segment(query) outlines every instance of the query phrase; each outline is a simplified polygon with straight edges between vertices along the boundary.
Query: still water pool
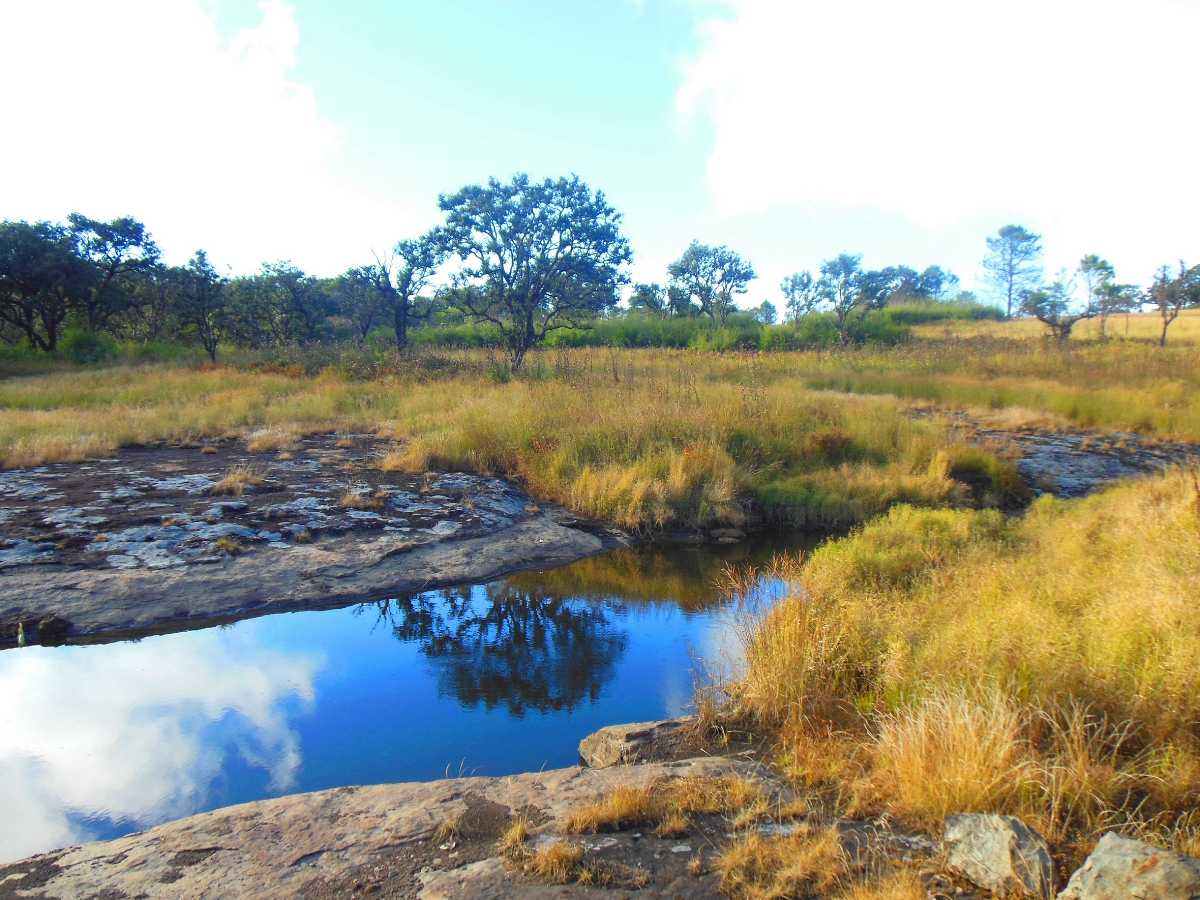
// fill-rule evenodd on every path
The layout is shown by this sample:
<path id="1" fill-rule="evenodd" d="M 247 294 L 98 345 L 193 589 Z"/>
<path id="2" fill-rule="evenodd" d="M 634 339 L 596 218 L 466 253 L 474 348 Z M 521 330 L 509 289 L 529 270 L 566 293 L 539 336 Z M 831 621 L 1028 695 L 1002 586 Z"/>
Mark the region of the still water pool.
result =
<path id="1" fill-rule="evenodd" d="M 574 764 L 580 738 L 606 724 L 668 717 L 688 710 L 696 678 L 737 665 L 736 612 L 714 584 L 725 563 L 754 563 L 813 542 L 793 534 L 719 550 L 645 548 L 617 551 L 554 570 L 523 574 L 494 582 L 330 610 L 272 615 L 219 627 L 91 646 L 29 647 L 0 652 L 0 861 L 83 841 L 110 838 L 199 811 L 292 792 L 465 774 L 498 775 Z"/>

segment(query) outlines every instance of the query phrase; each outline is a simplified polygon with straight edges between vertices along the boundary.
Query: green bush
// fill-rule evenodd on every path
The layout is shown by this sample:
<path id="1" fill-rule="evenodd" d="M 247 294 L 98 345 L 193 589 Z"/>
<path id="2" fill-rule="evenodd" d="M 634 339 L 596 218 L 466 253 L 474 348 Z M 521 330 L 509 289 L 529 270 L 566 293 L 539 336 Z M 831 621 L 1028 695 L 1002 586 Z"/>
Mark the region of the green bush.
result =
<path id="1" fill-rule="evenodd" d="M 109 335 L 96 333 L 81 329 L 68 329 L 59 344 L 59 350 L 65 358 L 77 364 L 94 364 L 115 358 L 119 352 L 117 342 Z"/>

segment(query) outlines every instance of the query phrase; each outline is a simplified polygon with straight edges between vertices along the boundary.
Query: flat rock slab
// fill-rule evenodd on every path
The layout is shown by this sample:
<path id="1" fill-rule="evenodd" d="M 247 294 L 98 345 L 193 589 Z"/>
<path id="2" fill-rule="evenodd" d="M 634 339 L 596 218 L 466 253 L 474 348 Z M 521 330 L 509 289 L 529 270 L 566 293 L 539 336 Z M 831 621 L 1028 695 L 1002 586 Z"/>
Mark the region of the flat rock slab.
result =
<path id="1" fill-rule="evenodd" d="M 53 643 L 117 638 L 224 622 L 250 615 L 323 607 L 495 578 L 519 570 L 564 564 L 625 542 L 620 533 L 581 523 L 561 509 L 539 506 L 513 484 L 497 478 L 460 473 L 409 474 L 382 472 L 375 463 L 389 445 L 368 436 L 312 435 L 287 453 L 252 454 L 235 441 L 201 447 L 136 448 L 113 458 L 0 472 L 0 647 L 23 640 Z M 213 494 L 224 472 L 249 466 L 259 480 L 238 497 Z"/>
<path id="2" fill-rule="evenodd" d="M 571 768 L 499 778 L 464 778 L 427 782 L 337 789 L 239 805 L 187 818 L 119 839 L 45 854 L 0 867 L 0 897 L 76 898 L 81 897 L 207 898 L 224 897 L 340 897 L 362 892 L 373 896 L 434 898 L 607 896 L 593 887 L 540 885 L 515 872 L 500 857 L 495 843 L 516 814 L 531 820 L 531 847 L 561 839 L 557 824 L 569 811 L 607 795 L 617 786 L 639 785 L 671 777 L 761 776 L 755 764 L 723 758 L 701 758 L 676 762 L 604 769 Z M 646 835 L 593 835 L 574 838 L 596 859 L 619 853 L 622 860 L 644 861 L 649 880 L 641 896 L 717 897 L 714 877 L 695 879 L 685 873 L 692 846 L 679 840 Z M 439 826 L 452 819 L 460 824 L 455 838 L 438 837 Z"/>
<path id="3" fill-rule="evenodd" d="M 1034 493 L 1069 498 L 1085 496 L 1122 479 L 1157 474 L 1172 467 L 1200 464 L 1200 446 L 1188 443 L 1161 441 L 1128 432 L 1099 433 L 1080 431 L 1051 431 L 1032 428 L 994 428 L 964 412 L 932 408 L 919 408 L 913 412 L 919 416 L 935 415 L 945 419 L 972 443 L 1009 449 L 1015 455 L 1018 472 Z"/>

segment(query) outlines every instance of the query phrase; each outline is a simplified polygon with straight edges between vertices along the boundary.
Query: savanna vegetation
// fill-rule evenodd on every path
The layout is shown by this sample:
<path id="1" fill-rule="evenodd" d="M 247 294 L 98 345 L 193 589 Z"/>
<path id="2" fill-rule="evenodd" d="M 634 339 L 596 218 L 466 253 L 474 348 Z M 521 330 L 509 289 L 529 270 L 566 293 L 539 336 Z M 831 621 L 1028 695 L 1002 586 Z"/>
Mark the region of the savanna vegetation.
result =
<path id="1" fill-rule="evenodd" d="M 957 442 L 935 419 L 911 415 L 914 403 L 963 408 L 1009 426 L 1084 427 L 1200 442 L 1200 266 L 1165 266 L 1147 288 L 1117 283 L 1112 265 L 1092 254 L 1048 283 L 1040 272 L 1041 237 L 1012 225 L 987 240 L 985 270 L 1001 306 L 981 305 L 940 267 L 867 269 L 847 252 L 783 280 L 780 303 L 738 308 L 755 275 L 752 264 L 730 248 L 691 242 L 660 283 L 628 284 L 619 213 L 577 178 L 533 182 L 521 176 L 441 196 L 442 224 L 335 278 L 314 278 L 288 263 L 270 263 L 255 275 L 222 275 L 200 250 L 186 266 L 166 266 L 148 231 L 136 220 L 0 223 L 0 364 L 8 375 L 0 396 L 0 466 L 85 459 L 126 445 L 238 435 L 257 453 L 281 452 L 303 431 L 371 431 L 395 442 L 377 465 L 396 470 L 462 469 L 517 478 L 537 497 L 636 531 L 745 525 L 746 521 L 852 530 L 804 559 L 777 566 L 791 593 L 746 628 L 744 676 L 726 686 L 721 719 L 774 738 L 778 763 L 797 785 L 843 813 L 882 813 L 929 828 L 951 812 L 982 810 L 1016 813 L 1035 825 L 1065 858 L 1076 862 L 1102 830 L 1116 828 L 1200 852 L 1200 635 L 1193 604 L 1200 591 L 1200 484 L 1179 471 L 1072 502 L 1030 498 L 1009 459 Z M 830 871 L 828 841 L 818 835 L 775 843 L 757 834 L 735 844 L 717 864 L 731 893 L 773 897 L 779 869 L 810 853 L 813 880 Z M 529 863 L 569 874 L 580 861 L 567 855 Z M 900 873 L 895 897 L 917 889 Z"/>

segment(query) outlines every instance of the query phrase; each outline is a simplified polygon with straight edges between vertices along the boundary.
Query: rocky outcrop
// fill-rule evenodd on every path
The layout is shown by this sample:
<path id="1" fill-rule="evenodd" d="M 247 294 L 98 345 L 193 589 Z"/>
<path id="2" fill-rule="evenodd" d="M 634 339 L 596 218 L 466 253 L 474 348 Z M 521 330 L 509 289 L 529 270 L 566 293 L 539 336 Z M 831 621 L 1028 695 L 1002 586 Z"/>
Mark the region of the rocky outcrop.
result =
<path id="1" fill-rule="evenodd" d="M 1065 890 L 1058 895 L 1059 900 L 1172 900 L 1197 900 L 1200 896 L 1200 859 L 1159 848 L 1109 832 L 1104 835 L 1082 867 L 1073 874 Z"/>
<path id="2" fill-rule="evenodd" d="M 1048 846 L 1043 838 L 1015 817 L 989 814 L 958 814 L 945 819 L 943 844 L 948 866 L 978 886 L 1002 896 L 1013 895 L 1046 898 L 1053 896 L 1055 884 L 1055 870 Z"/>
<path id="3" fill-rule="evenodd" d="M 636 763 L 674 759 L 695 750 L 696 719 L 692 716 L 682 718 L 607 726 L 585 737 L 579 744 L 580 761 L 585 766 L 600 768 Z"/>
<path id="4" fill-rule="evenodd" d="M 106 640 L 207 625 L 273 612 L 338 606 L 362 600 L 496 578 L 520 570 L 565 564 L 627 542 L 621 533 L 581 522 L 562 509 L 533 503 L 518 487 L 500 479 L 464 473 L 404 474 L 379 470 L 379 442 L 364 435 L 352 440 L 317 434 L 304 438 L 296 453 L 265 457 L 227 441 L 215 454 L 182 447 L 130 449 L 113 458 L 0 472 L 0 643 Z M 217 496 L 222 470 L 249 478 L 237 500 Z"/>
<path id="5" fill-rule="evenodd" d="M 728 759 L 703 758 L 671 763 L 603 769 L 572 768 L 500 778 L 462 778 L 430 782 L 337 789 L 239 805 L 187 818 L 119 839 L 43 854 L 0 868 L 0 896 L 75 897 L 342 897 L 362 892 L 368 895 L 435 898 L 605 896 L 592 888 L 539 885 L 524 878 L 502 860 L 496 842 L 515 816 L 522 815 L 531 823 L 529 843 L 534 848 L 562 838 L 557 824 L 572 810 L 605 796 L 617 786 L 639 785 L 671 777 L 760 776 L 753 765 Z M 688 878 L 685 868 L 692 848 L 685 841 L 640 834 L 572 837 L 598 861 L 614 854 L 662 863 L 647 885 L 645 896 L 714 896 L 712 884 Z"/>

